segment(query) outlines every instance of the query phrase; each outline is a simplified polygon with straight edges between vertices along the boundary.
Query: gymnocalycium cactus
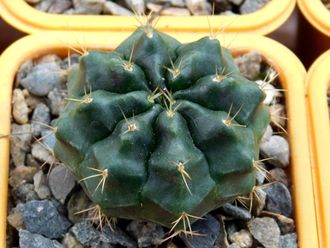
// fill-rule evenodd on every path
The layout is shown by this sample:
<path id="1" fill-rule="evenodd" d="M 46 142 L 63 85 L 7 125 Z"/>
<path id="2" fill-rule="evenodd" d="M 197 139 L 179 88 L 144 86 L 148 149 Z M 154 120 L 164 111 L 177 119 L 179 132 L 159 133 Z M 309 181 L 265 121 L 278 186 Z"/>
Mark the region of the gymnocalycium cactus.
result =
<path id="1" fill-rule="evenodd" d="M 184 229 L 203 215 L 238 196 L 250 193 L 255 184 L 255 163 L 258 159 L 260 140 L 270 120 L 268 109 L 262 104 L 265 96 L 257 84 L 246 79 L 240 75 L 228 50 L 222 47 L 217 39 L 208 37 L 186 44 L 181 44 L 173 38 L 148 26 L 139 28 L 113 52 L 90 51 L 80 58 L 79 65 L 72 70 L 69 76 L 69 101 L 57 123 L 55 153 L 58 158 L 70 167 L 79 179 L 90 199 L 97 204 L 108 217 L 149 220 L 171 228 L 179 232 L 192 232 Z"/>

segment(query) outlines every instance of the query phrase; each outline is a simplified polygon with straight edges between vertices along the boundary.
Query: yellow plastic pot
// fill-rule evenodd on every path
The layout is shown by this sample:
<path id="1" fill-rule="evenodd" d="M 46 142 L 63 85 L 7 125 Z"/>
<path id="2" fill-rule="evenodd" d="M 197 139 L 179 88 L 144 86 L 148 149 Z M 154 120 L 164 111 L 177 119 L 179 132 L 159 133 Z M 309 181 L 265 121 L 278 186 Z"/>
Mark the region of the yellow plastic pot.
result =
<path id="1" fill-rule="evenodd" d="M 298 4 L 300 9 L 307 20 L 316 28 L 327 36 L 330 37 L 330 12 L 324 5 L 321 1 L 322 0 L 298 0 Z"/>
<path id="2" fill-rule="evenodd" d="M 41 12 L 28 5 L 24 0 L 0 0 L 0 13 L 6 21 L 21 31 L 28 33 L 35 33 L 39 31 L 109 31 L 131 31 L 135 29 L 136 22 L 133 17 L 119 16 L 101 15 L 66 15 L 50 14 Z M 245 32 L 263 34 L 268 34 L 275 30 L 288 19 L 295 6 L 296 0 L 273 0 L 262 9 L 251 14 L 236 16 L 210 16 L 210 21 L 220 27 L 225 27 L 225 31 L 230 32 Z M 204 16 L 182 17 L 176 17 L 162 16 L 157 25 L 158 30 L 180 32 L 184 31 L 199 32 L 203 31 L 207 32 L 209 29 L 207 18 Z"/>
<path id="3" fill-rule="evenodd" d="M 329 115 L 327 101 L 327 91 L 330 86 L 330 50 L 329 50 L 317 59 L 309 70 L 306 80 L 308 84 L 308 106 L 310 117 L 311 137 L 312 143 L 313 165 L 315 177 L 317 179 L 315 186 L 317 190 L 316 195 L 318 200 L 317 205 L 317 216 L 319 227 L 319 234 L 322 246 L 323 247 L 330 247 L 330 165 L 330 161 L 329 157 L 330 147 L 330 128 Z"/>
<path id="4" fill-rule="evenodd" d="M 330 12 L 324 5 L 320 0 L 298 0 L 298 4 L 300 11 L 299 25 L 298 36 L 298 51 L 297 53 L 304 63 L 308 67 L 324 52 L 330 48 Z"/>
<path id="5" fill-rule="evenodd" d="M 282 45 L 268 38 L 254 35 L 243 34 L 239 36 L 231 35 L 223 35 L 219 38 L 224 46 L 229 45 L 233 53 L 240 53 L 255 50 L 259 51 L 267 62 L 278 72 L 283 88 L 287 89 L 286 96 L 286 106 L 289 119 L 288 126 L 289 139 L 291 152 L 292 187 L 294 206 L 294 211 L 300 248 L 318 248 L 317 227 L 315 213 L 312 176 L 309 153 L 305 97 L 304 79 L 306 73 L 304 67 L 294 54 Z M 11 97 L 14 78 L 19 66 L 28 59 L 36 58 L 49 53 L 56 53 L 66 56 L 68 46 L 76 46 L 79 40 L 87 49 L 113 49 L 130 34 L 126 33 L 97 33 L 93 34 L 60 32 L 49 32 L 28 36 L 15 43 L 4 52 L 0 61 L 0 100 L 1 112 L 0 133 L 7 135 L 10 131 Z M 9 138 L 2 138 L 0 142 L 0 188 L 1 192 L 0 213 L 0 247 L 4 247 L 5 241 L 5 232 L 7 209 L 8 172 L 9 162 Z M 193 34 L 185 33 L 178 35 L 169 33 L 182 42 L 190 42 L 206 35 L 202 33 Z"/>

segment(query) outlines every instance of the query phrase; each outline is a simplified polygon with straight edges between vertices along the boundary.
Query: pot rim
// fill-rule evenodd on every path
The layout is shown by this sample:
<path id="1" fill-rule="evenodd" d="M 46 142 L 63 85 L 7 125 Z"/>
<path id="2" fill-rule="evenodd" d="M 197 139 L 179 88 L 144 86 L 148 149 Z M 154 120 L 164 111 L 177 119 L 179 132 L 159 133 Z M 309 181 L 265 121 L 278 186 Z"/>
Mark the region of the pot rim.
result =
<path id="1" fill-rule="evenodd" d="M 94 32 L 125 31 L 132 31 L 137 27 L 133 17 L 122 16 L 80 15 L 66 15 L 52 14 L 41 12 L 30 6 L 23 0 L 0 0 L 0 15 L 10 24 L 20 30 L 27 33 L 34 33 L 42 31 L 75 31 Z M 280 27 L 290 16 L 296 4 L 296 0 L 273 0 L 261 9 L 251 14 L 232 16 L 208 16 L 211 23 L 218 23 L 220 28 L 227 32 L 244 32 L 261 34 L 263 35 L 268 34 Z M 157 25 L 158 30 L 173 32 L 207 32 L 209 29 L 207 16 L 196 16 L 182 17 L 162 16 Z"/>

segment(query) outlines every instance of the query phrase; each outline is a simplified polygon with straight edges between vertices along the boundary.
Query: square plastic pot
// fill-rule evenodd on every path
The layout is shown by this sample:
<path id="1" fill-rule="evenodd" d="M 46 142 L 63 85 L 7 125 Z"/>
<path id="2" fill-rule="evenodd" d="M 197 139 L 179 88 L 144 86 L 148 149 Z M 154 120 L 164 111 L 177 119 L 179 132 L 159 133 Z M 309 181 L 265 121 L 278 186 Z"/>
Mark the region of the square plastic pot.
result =
<path id="1" fill-rule="evenodd" d="M 316 194 L 317 216 L 317 220 L 321 247 L 330 247 L 330 196 L 330 160 L 329 156 L 330 148 L 330 129 L 329 112 L 327 100 L 327 95 L 328 87 L 330 87 L 330 50 L 329 50 L 318 58 L 309 69 L 306 81 L 308 85 L 308 109 L 310 117 L 310 125 L 313 161 L 312 162 L 315 181 Z"/>
<path id="2" fill-rule="evenodd" d="M 289 118 L 288 125 L 288 136 L 291 152 L 291 161 L 292 189 L 294 205 L 294 212 L 300 248 L 318 248 L 317 226 L 315 214 L 313 187 L 313 181 L 309 153 L 304 80 L 306 72 L 302 64 L 293 53 L 282 45 L 268 38 L 255 35 L 243 35 L 238 36 L 232 35 L 221 35 L 220 40 L 225 47 L 229 45 L 234 54 L 256 50 L 263 55 L 265 62 L 271 65 L 279 74 L 279 78 L 283 88 L 287 90 L 285 93 L 287 113 Z M 67 54 L 68 46 L 76 46 L 79 40 L 87 49 L 95 49 L 112 50 L 130 34 L 126 33 L 96 33 L 92 34 L 60 32 L 50 32 L 28 36 L 16 42 L 3 53 L 0 62 L 0 101 L 1 111 L 0 134 L 10 134 L 11 101 L 12 89 L 15 75 L 20 65 L 28 59 L 34 59 L 46 54 L 55 53 L 63 56 Z M 0 247 L 5 247 L 8 186 L 8 179 L 10 151 L 9 145 L 10 139 L 6 137 L 0 140 L 0 189 L 1 193 L 0 204 Z M 169 33 L 182 42 L 190 42 L 207 35 L 202 33 L 193 34 L 185 33 L 178 35 Z"/>
<path id="3" fill-rule="evenodd" d="M 133 17 L 123 16 L 101 15 L 70 15 L 50 14 L 39 11 L 29 5 L 23 0 L 0 0 L 0 13 L 6 21 L 18 29 L 26 33 L 35 33 L 41 31 L 83 31 L 87 32 L 94 31 L 100 32 L 119 31 L 133 31 L 136 23 Z M 263 8 L 251 14 L 235 16 L 209 16 L 211 23 L 215 23 L 219 27 L 224 26 L 226 32 L 238 32 L 249 33 L 268 34 L 280 27 L 288 18 L 292 12 L 297 0 L 272 0 Z M 208 21 L 205 16 L 173 17 L 174 16 L 162 16 L 157 24 L 157 28 L 162 31 L 185 32 L 206 32 L 209 30 Z"/>

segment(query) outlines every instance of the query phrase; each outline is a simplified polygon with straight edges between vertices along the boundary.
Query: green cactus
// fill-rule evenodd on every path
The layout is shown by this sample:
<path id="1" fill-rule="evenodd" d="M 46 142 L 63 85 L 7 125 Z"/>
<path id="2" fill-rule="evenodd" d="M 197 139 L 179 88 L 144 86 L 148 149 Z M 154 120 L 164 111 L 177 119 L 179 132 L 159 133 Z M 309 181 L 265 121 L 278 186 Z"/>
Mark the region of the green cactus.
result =
<path id="1" fill-rule="evenodd" d="M 268 110 L 262 103 L 265 96 L 257 84 L 246 79 L 240 75 L 228 50 L 222 47 L 217 39 L 208 37 L 186 44 L 181 44 L 175 39 L 148 26 L 139 28 L 114 51 L 110 52 L 90 51 L 81 57 L 79 65 L 71 70 L 68 83 L 70 100 L 57 123 L 55 154 L 62 161 L 75 173 L 91 200 L 97 204 L 108 217 L 149 220 L 178 231 L 188 226 L 202 216 L 241 195 L 248 194 L 255 185 L 255 163 L 258 159 L 260 140 L 270 120 Z"/>

